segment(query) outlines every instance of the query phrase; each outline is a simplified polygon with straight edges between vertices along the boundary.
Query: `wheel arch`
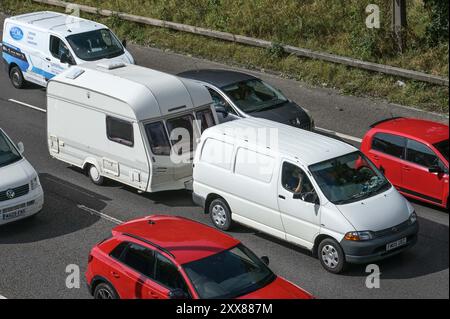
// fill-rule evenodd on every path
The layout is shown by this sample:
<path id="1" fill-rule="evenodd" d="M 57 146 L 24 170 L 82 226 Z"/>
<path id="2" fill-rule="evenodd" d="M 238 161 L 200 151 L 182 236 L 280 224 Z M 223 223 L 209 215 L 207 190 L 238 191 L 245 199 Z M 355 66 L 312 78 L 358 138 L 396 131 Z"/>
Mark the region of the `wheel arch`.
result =
<path id="1" fill-rule="evenodd" d="M 222 199 L 229 205 L 225 199 L 221 196 L 220 195 L 215 193 L 210 193 L 212 194 L 208 194 L 205 201 L 204 214 L 209 214 L 209 207 L 212 201 L 214 201 L 216 199 Z"/>
<path id="2" fill-rule="evenodd" d="M 98 276 L 94 276 L 90 284 L 90 292 L 93 297 L 96 288 L 99 284 L 104 283 L 109 285 L 115 292 L 120 299 L 120 296 L 113 284 L 107 279 L 105 277 L 97 275 Z"/>

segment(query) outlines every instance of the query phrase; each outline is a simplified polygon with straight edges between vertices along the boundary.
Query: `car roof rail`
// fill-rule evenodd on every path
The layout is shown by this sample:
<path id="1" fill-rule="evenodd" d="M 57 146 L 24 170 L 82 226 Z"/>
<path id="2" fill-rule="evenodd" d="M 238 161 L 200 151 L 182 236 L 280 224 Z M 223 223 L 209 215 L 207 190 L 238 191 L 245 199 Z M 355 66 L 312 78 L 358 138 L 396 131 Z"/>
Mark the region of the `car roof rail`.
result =
<path id="1" fill-rule="evenodd" d="M 401 119 L 404 117 L 393 117 L 389 118 L 376 122 L 369 126 L 372 128 L 373 128 L 383 123 L 399 119 Z"/>
<path id="2" fill-rule="evenodd" d="M 121 235 L 125 236 L 141 241 L 154 247 L 163 252 L 164 252 L 169 255 L 175 259 L 177 259 L 176 258 L 173 253 L 172 253 L 167 249 L 161 246 L 150 241 L 135 235 L 127 233 L 124 233 Z"/>

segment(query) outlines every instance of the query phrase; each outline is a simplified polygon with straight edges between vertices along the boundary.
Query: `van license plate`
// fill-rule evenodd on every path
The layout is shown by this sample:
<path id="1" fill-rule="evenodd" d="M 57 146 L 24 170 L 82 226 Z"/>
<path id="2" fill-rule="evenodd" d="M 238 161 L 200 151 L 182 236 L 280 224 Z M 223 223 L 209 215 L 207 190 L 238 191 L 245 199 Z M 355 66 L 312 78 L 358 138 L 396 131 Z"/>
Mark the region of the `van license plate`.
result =
<path id="1" fill-rule="evenodd" d="M 22 216 L 25 215 L 26 210 L 24 209 L 21 209 L 8 213 L 3 214 L 3 218 L 4 222 L 6 220 L 14 219 Z"/>
<path id="2" fill-rule="evenodd" d="M 404 245 L 407 243 L 407 238 L 403 238 L 399 240 L 391 243 L 387 244 L 386 249 L 386 251 L 389 251 Z"/>

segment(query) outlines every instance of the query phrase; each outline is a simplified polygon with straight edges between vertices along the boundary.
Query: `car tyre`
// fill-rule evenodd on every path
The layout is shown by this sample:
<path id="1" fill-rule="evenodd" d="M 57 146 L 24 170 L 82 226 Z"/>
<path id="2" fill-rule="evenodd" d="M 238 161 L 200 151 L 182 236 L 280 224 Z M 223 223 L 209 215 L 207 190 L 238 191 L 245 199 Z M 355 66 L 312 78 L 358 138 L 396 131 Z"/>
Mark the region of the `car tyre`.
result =
<path id="1" fill-rule="evenodd" d="M 94 296 L 94 299 L 119 299 L 119 297 L 117 293 L 113 287 L 110 284 L 106 283 L 99 283 L 95 288 L 93 296 Z"/>
<path id="2" fill-rule="evenodd" d="M 209 213 L 211 220 L 215 227 L 221 230 L 226 231 L 230 229 L 232 225 L 231 211 L 226 201 L 221 198 L 217 198 L 210 203 L 209 208 Z"/>
<path id="3" fill-rule="evenodd" d="M 17 89 L 23 89 L 26 83 L 22 72 L 18 66 L 13 66 L 10 71 L 9 74 L 10 80 L 13 86 Z"/>
<path id="4" fill-rule="evenodd" d="M 337 241 L 331 238 L 326 238 L 320 242 L 318 249 L 318 257 L 322 265 L 328 272 L 336 274 L 343 272 L 345 269 L 346 264 L 344 251 L 340 245 Z"/>
<path id="5" fill-rule="evenodd" d="M 95 185 L 99 185 L 100 186 L 104 184 L 104 178 L 100 173 L 95 165 L 90 165 L 87 172 L 90 179 Z"/>

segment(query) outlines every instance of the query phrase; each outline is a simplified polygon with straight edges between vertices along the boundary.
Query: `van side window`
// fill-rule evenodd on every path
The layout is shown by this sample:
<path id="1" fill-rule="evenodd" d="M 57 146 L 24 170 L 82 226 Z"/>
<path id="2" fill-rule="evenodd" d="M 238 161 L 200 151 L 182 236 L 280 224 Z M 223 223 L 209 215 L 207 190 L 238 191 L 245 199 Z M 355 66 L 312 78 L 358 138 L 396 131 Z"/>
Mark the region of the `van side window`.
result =
<path id="1" fill-rule="evenodd" d="M 383 133 L 379 133 L 374 136 L 372 143 L 372 149 L 398 158 L 404 159 L 404 155 L 406 143 L 406 139 L 402 137 Z"/>
<path id="2" fill-rule="evenodd" d="M 245 176 L 264 183 L 268 183 L 272 180 L 273 172 L 275 166 L 275 162 L 273 158 L 266 155 L 262 154 L 246 149 L 240 148 L 237 153 L 236 158 L 235 169 L 235 173 L 239 175 Z"/>
<path id="3" fill-rule="evenodd" d="M 55 36 L 51 35 L 50 36 L 50 51 L 53 56 L 54 57 L 59 60 L 64 53 L 71 57 L 70 51 L 69 50 L 62 40 Z"/>
<path id="4" fill-rule="evenodd" d="M 196 112 L 197 121 L 198 119 L 201 123 L 201 132 L 203 133 L 206 129 L 215 125 L 216 124 L 214 118 L 212 111 L 209 108 L 204 110 Z"/>
<path id="5" fill-rule="evenodd" d="M 212 139 L 208 139 L 204 144 L 201 155 L 201 161 L 227 170 L 231 169 L 232 158 L 233 154 L 234 146 L 231 144 Z"/>
<path id="6" fill-rule="evenodd" d="M 315 192 L 314 188 L 308 176 L 302 169 L 295 165 L 285 162 L 282 169 L 282 186 L 290 192 L 298 194 L 304 194 L 308 193 Z"/>
<path id="7" fill-rule="evenodd" d="M 145 124 L 145 128 L 151 149 L 153 154 L 159 156 L 169 156 L 170 154 L 171 148 L 163 122 L 154 122 L 156 123 Z"/>
<path id="8" fill-rule="evenodd" d="M 133 127 L 132 123 L 114 118 L 108 116 L 106 119 L 107 135 L 109 140 L 122 144 L 126 146 L 133 147 L 134 145 L 134 138 Z"/>

